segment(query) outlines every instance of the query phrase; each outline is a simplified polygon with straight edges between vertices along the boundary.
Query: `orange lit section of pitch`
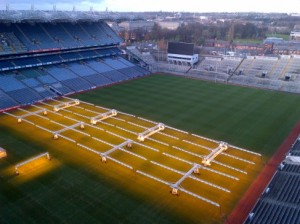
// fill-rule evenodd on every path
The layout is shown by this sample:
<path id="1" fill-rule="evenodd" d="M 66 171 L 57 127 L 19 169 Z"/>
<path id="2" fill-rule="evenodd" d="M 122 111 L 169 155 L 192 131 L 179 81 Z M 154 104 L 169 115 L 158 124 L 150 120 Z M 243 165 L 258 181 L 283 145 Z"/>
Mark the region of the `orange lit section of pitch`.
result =
<path id="1" fill-rule="evenodd" d="M 61 164 L 59 161 L 54 158 L 53 157 L 50 161 L 45 157 L 43 157 L 24 165 L 23 166 L 18 168 L 19 175 L 16 175 L 15 170 L 15 166 L 8 167 L 10 168 L 5 171 L 5 176 L 10 177 L 11 181 L 12 182 L 16 184 L 21 184 L 30 181 L 34 180 L 58 168 Z"/>

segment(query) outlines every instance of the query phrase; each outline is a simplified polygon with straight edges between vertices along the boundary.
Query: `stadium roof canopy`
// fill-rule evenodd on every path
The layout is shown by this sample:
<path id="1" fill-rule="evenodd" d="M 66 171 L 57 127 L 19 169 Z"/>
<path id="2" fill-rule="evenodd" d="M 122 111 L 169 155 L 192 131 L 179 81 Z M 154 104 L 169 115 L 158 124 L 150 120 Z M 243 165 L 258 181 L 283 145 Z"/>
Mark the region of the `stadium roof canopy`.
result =
<path id="1" fill-rule="evenodd" d="M 127 17 L 126 15 L 112 12 L 105 12 L 83 11 L 51 11 L 29 10 L 17 10 L 19 11 L 11 10 L 2 10 L 0 13 L 0 22 L 5 23 L 14 22 L 12 23 L 19 22 L 30 22 L 28 21 L 37 22 L 45 22 L 66 21 L 70 22 L 84 21 L 88 21 L 111 20 L 115 20 Z M 133 16 L 128 15 L 129 18 Z"/>

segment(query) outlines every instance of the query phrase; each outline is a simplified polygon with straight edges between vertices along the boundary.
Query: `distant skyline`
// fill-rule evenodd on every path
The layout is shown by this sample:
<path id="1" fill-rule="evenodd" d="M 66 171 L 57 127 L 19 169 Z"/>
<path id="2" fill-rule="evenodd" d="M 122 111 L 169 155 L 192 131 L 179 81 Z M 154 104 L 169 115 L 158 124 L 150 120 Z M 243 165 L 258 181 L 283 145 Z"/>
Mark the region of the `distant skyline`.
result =
<path id="1" fill-rule="evenodd" d="M 19 10 L 30 9 L 33 3 L 35 9 L 40 10 L 52 10 L 54 3 L 58 10 L 72 10 L 74 5 L 77 11 L 89 11 L 91 6 L 96 11 L 105 11 L 107 8 L 109 11 L 130 12 L 158 11 L 183 12 L 267 12 L 290 13 L 300 13 L 300 0 L 221 0 L 186 0 L 182 1 L 166 0 L 150 0 L 146 1 L 140 0 L 0 0 L 0 10 L 6 9 L 6 4 L 9 4 L 11 10 Z"/>

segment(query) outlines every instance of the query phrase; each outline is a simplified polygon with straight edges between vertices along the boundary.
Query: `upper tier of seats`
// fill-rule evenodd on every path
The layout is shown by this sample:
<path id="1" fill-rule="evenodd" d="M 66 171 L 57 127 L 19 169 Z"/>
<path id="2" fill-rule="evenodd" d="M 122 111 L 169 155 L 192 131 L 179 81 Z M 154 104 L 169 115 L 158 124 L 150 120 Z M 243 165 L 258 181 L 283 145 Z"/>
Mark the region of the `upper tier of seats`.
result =
<path id="1" fill-rule="evenodd" d="M 0 23 L 0 55 L 24 53 L 60 49 L 70 49 L 86 47 L 115 45 L 119 44 L 122 40 L 105 22 L 85 22 L 75 23 L 65 22 L 49 23 L 43 22 L 41 23 L 37 22 L 35 23 Z"/>
<path id="2" fill-rule="evenodd" d="M 0 57 L 0 111 L 6 110 L 18 106 L 31 104 L 45 99 L 57 97 L 57 95 L 64 95 L 89 90 L 94 88 L 112 84 L 148 74 L 149 72 L 127 61 L 119 56 L 120 50 L 116 47 L 122 40 L 109 27 L 105 22 L 83 22 L 73 23 L 69 22 L 41 23 L 37 22 L 35 23 L 22 23 L 0 24 Z"/>

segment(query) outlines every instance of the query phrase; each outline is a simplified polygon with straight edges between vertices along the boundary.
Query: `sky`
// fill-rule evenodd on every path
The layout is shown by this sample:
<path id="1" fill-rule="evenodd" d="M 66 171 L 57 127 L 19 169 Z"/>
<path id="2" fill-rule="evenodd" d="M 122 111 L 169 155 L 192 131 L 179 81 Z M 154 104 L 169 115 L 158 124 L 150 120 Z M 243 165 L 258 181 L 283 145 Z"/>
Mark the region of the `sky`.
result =
<path id="1" fill-rule="evenodd" d="M 44 10 L 51 10 L 55 3 L 57 10 L 72 10 L 74 5 L 77 11 L 89 11 L 91 6 L 96 11 L 103 11 L 107 9 L 110 11 L 129 12 L 133 11 L 137 12 L 152 11 L 201 12 L 272 12 L 295 13 L 300 13 L 300 0 L 185 0 L 181 1 L 175 0 L 0 0 L 0 10 L 5 8 L 7 3 L 11 9 L 17 10 L 24 9 L 29 9 L 33 3 L 35 9 Z"/>

